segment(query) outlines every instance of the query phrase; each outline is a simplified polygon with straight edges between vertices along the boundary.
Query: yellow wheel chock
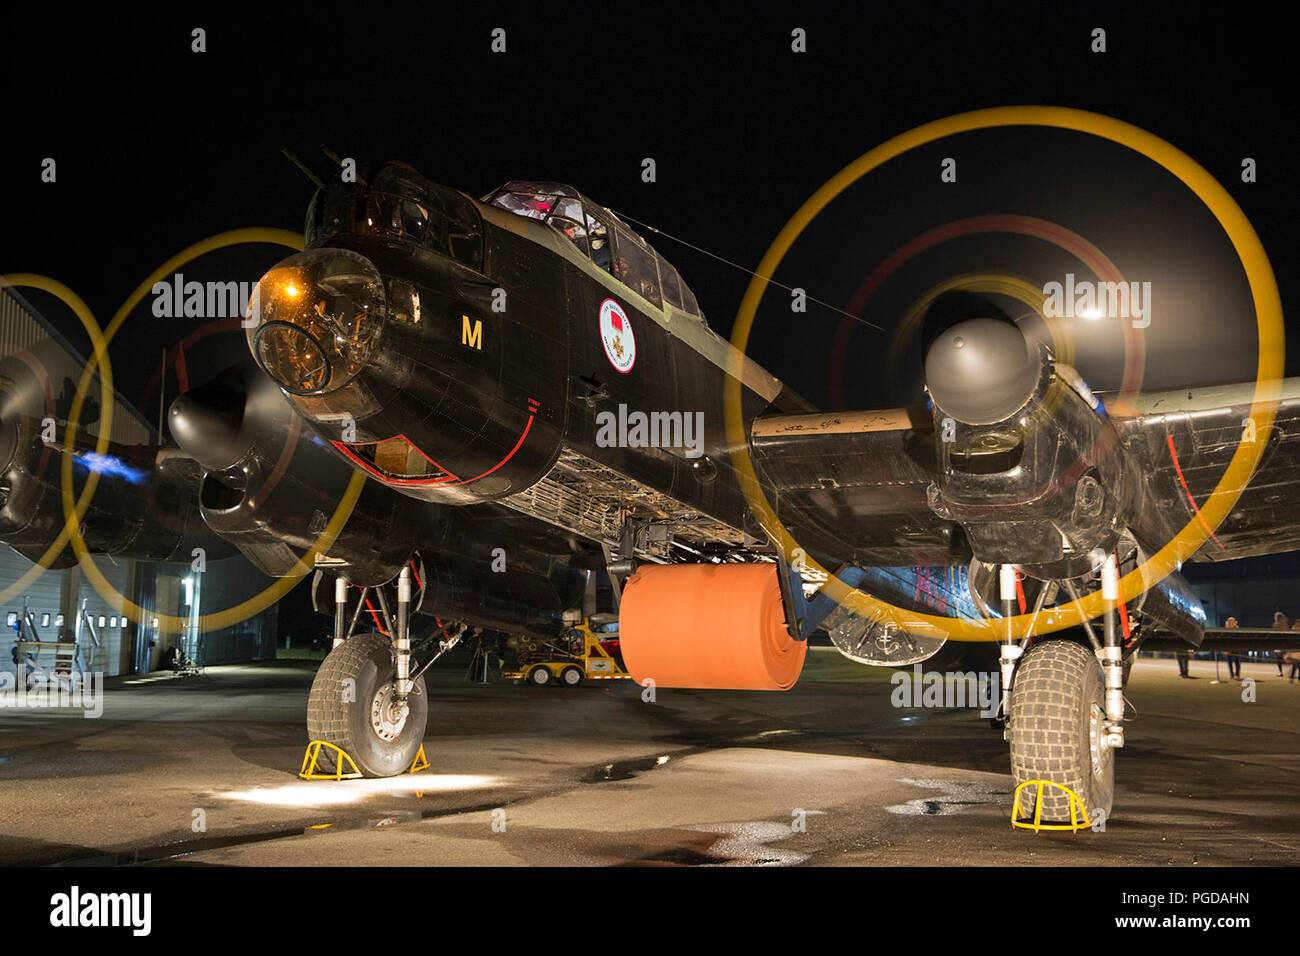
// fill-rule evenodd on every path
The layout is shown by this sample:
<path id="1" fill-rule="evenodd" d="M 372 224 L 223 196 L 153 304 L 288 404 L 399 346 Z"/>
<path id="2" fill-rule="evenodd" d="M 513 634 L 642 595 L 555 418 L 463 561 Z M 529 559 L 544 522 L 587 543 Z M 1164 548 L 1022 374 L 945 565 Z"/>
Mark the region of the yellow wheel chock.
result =
<path id="1" fill-rule="evenodd" d="M 362 775 L 354 760 L 343 750 L 335 744 L 321 740 L 314 740 L 309 743 L 299 775 L 303 779 L 331 779 L 336 780 L 360 778 Z M 318 764 L 323 746 L 335 752 L 335 768 L 333 772 L 321 772 Z M 344 773 L 344 761 L 351 766 L 351 772 Z"/>
<path id="2" fill-rule="evenodd" d="M 313 740 L 308 745 L 299 775 L 300 778 L 309 780 L 326 779 L 332 780 L 357 779 L 363 776 L 355 762 L 346 751 L 331 742 L 322 740 Z M 430 767 L 422 743 L 407 773 L 414 773 Z M 322 748 L 328 748 L 335 753 L 335 769 L 331 771 L 321 771 L 319 764 Z M 345 773 L 345 762 L 352 769 Z"/>
<path id="3" fill-rule="evenodd" d="M 407 773 L 412 774 L 428 768 L 429 764 L 424 751 L 423 745 L 421 744 L 418 752 L 413 760 L 412 764 Z"/>
<path id="4" fill-rule="evenodd" d="M 1011 818 L 1013 827 L 1031 829 L 1037 832 L 1044 830 L 1069 830 L 1075 832 L 1091 826 L 1086 807 L 1084 803 L 1073 790 L 1061 784 L 1045 779 L 1032 779 L 1019 784 L 1014 791 Z M 1071 820 L 1070 824 L 1045 824 L 1041 822 L 1044 786 L 1053 787 L 1068 794 Z M 1037 785 L 1033 821 L 1018 819 L 1019 798 L 1021 792 L 1026 786 Z M 1081 814 L 1083 818 L 1081 822 L 1077 818 Z"/>

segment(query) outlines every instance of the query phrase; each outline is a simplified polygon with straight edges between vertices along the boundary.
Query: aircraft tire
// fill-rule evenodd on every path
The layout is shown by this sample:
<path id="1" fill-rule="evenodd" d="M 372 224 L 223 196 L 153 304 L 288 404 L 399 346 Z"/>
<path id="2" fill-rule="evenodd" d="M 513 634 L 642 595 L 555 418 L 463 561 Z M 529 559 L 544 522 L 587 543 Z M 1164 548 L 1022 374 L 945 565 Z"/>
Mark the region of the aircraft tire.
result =
<path id="1" fill-rule="evenodd" d="M 1100 669 L 1092 650 L 1065 638 L 1036 643 L 1024 654 L 1016 670 L 1008 707 L 1011 767 L 1015 785 L 1034 779 L 1046 779 L 1070 788 L 1085 802 L 1090 820 L 1101 810 L 1108 818 L 1112 807 L 1114 780 L 1114 751 L 1103 745 L 1105 706 Z M 1045 787 L 1041 822 L 1070 823 L 1069 796 L 1056 788 Z M 1020 819 L 1033 819 L 1036 787 L 1030 786 L 1021 792 L 1017 814 Z"/>
<path id="2" fill-rule="evenodd" d="M 428 701 L 423 675 L 417 679 L 407 701 L 409 710 L 404 722 L 392 722 L 386 706 L 391 695 L 396 674 L 391 640 L 383 634 L 370 633 L 353 636 L 331 651 L 317 672 L 309 694 L 307 723 L 309 739 L 327 741 L 343 749 L 365 777 L 385 777 L 404 773 L 411 767 L 422 743 L 427 725 Z M 345 682 L 350 679 L 355 682 L 350 688 Z"/>

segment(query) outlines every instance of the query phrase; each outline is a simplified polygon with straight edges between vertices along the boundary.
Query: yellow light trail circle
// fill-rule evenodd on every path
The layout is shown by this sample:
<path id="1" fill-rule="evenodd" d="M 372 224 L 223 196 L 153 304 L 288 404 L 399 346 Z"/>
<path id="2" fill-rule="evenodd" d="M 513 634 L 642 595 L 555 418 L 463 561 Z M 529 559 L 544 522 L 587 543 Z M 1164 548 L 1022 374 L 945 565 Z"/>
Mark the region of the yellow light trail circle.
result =
<path id="1" fill-rule="evenodd" d="M 77 315 L 94 346 L 94 357 L 83 371 L 77 394 L 81 396 L 97 363 L 102 362 L 103 371 L 100 376 L 100 402 L 101 406 L 100 433 L 96 441 L 95 452 L 102 456 L 107 449 L 110 439 L 114 401 L 111 363 L 99 332 L 99 325 L 92 312 L 80 297 L 65 285 L 51 278 L 35 274 L 23 273 L 0 277 L 0 286 L 25 287 L 35 288 L 56 296 Z M 65 526 L 40 559 L 11 586 L 0 592 L 0 604 L 6 603 L 36 579 L 62 551 L 70 537 L 69 529 L 78 534 L 81 519 L 88 507 L 99 479 L 99 474 L 91 470 L 82 493 L 74 508 L 65 508 Z M 72 430 L 65 434 L 65 460 L 73 453 Z"/>
<path id="2" fill-rule="evenodd" d="M 100 356 L 106 356 L 107 346 L 128 316 L 155 283 L 196 258 L 222 248 L 245 243 L 277 244 L 301 251 L 304 244 L 301 236 L 283 229 L 255 227 L 224 232 L 190 246 L 167 261 L 142 282 L 121 306 L 102 335 L 96 323 L 86 328 L 95 343 L 95 354 L 82 376 L 69 413 L 67 447 L 71 449 L 85 393 L 85 385 Z M 357 470 L 324 530 L 287 576 L 276 580 L 260 593 L 229 609 L 201 615 L 198 620 L 199 631 L 218 630 L 244 620 L 270 606 L 294 586 L 313 568 L 316 554 L 327 551 L 348 519 L 365 483 L 365 476 Z M 108 603 L 138 623 L 149 617 L 158 619 L 160 630 L 179 633 L 189 622 L 187 618 L 146 611 L 116 590 L 92 561 L 74 517 L 72 497 L 72 464 L 70 456 L 64 455 L 61 490 L 65 515 L 68 519 L 67 531 L 81 567 L 96 590 Z"/>
<path id="3" fill-rule="evenodd" d="M 1234 506 L 1251 477 L 1271 433 L 1283 373 L 1285 337 L 1281 304 L 1275 276 L 1259 237 L 1231 195 L 1200 165 L 1173 145 L 1136 126 L 1111 117 L 1071 108 L 1043 106 L 1009 106 L 973 111 L 933 121 L 891 139 L 846 166 L 808 199 L 779 233 L 759 265 L 738 310 L 731 340 L 734 347 L 724 388 L 724 417 L 728 442 L 742 492 L 766 532 L 789 562 L 797 545 L 768 503 L 754 470 L 741 412 L 740 364 L 763 293 L 787 252 L 812 220 L 851 184 L 891 159 L 917 147 L 963 132 L 1011 126 L 1039 126 L 1087 133 L 1131 148 L 1178 178 L 1209 209 L 1229 237 L 1246 273 L 1256 313 L 1259 346 L 1255 387 L 1250 414 L 1257 432 L 1254 443 L 1240 442 L 1221 479 L 1199 512 L 1210 529 L 1218 526 Z M 831 598 L 861 616 L 884 618 L 916 634 L 968 641 L 1001 640 L 1005 621 L 995 631 L 989 622 L 942 617 L 902 609 L 850 587 L 808 557 L 803 563 L 829 575 L 824 590 Z M 1210 534 L 1194 516 L 1162 549 L 1120 580 L 1120 599 L 1126 603 L 1168 575 L 1203 544 Z M 1098 616 L 1107 608 L 1100 592 L 1094 592 L 1076 604 L 1058 608 L 1034 628 L 1037 633 L 1055 631 Z M 1025 613 L 1010 619 L 1014 636 L 1023 637 L 1034 616 Z"/>

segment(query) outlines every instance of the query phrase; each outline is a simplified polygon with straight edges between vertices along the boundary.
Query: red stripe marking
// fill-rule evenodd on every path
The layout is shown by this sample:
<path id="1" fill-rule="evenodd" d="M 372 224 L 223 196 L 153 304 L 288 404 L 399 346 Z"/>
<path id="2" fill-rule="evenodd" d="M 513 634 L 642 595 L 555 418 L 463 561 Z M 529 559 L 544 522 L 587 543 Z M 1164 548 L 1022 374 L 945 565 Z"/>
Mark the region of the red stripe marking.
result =
<path id="1" fill-rule="evenodd" d="M 385 474 L 356 455 L 347 444 L 336 440 L 330 442 L 354 463 L 354 464 L 384 483 L 392 485 L 407 485 L 418 486 L 442 484 L 459 485 L 470 483 L 493 473 L 509 461 L 522 445 L 536 416 L 531 414 L 517 443 L 503 459 L 491 468 L 484 472 L 471 478 L 459 479 L 447 469 L 440 465 L 402 435 L 397 436 L 409 442 L 420 454 L 446 474 L 440 477 L 426 478 L 403 478 Z M 353 443 L 356 444 L 378 444 L 377 442 Z"/>
<path id="2" fill-rule="evenodd" d="M 175 369 L 177 377 L 178 387 L 179 393 L 183 393 L 189 390 L 189 385 L 186 359 L 185 361 L 184 345 L 183 341 L 178 345 L 177 356 L 175 363 Z"/>
<path id="3" fill-rule="evenodd" d="M 369 598 L 366 598 L 366 605 L 372 615 L 377 630 L 382 634 L 386 636 L 389 636 L 387 631 L 383 627 L 379 617 Z"/>
<path id="4" fill-rule="evenodd" d="M 1027 604 L 1022 584 L 1022 578 L 1020 572 L 1015 571 L 1015 585 L 1016 595 L 1019 607 L 1020 614 L 1024 614 L 1027 609 Z"/>
<path id="5" fill-rule="evenodd" d="M 1203 517 L 1197 504 L 1189 489 L 1178 460 L 1172 435 L 1167 435 L 1168 445 L 1178 478 L 1198 519 L 1221 550 L 1226 550 Z"/>
<path id="6" fill-rule="evenodd" d="M 330 441 L 351 460 L 368 473 L 386 483 L 419 485 L 445 482 L 456 477 L 453 473 L 439 464 L 406 437 L 403 432 L 386 439 L 374 442 L 364 442 L 346 443 L 336 440 Z M 388 475 L 362 459 L 349 449 L 355 447 L 384 444 L 382 443 L 399 438 L 416 451 L 443 474 L 428 478 L 406 478 Z"/>

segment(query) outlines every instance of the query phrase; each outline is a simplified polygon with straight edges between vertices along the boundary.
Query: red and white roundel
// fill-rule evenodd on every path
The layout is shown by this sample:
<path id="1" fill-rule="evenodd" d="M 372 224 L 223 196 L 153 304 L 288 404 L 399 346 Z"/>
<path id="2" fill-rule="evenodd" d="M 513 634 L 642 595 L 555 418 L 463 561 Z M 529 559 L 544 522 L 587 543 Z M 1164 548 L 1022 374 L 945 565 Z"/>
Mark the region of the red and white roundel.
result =
<path id="1" fill-rule="evenodd" d="M 599 319 L 600 333 L 606 355 L 615 369 L 622 373 L 628 372 L 634 366 L 636 355 L 636 345 L 630 323 L 624 311 L 618 303 L 611 299 L 605 299 L 600 306 Z"/>

